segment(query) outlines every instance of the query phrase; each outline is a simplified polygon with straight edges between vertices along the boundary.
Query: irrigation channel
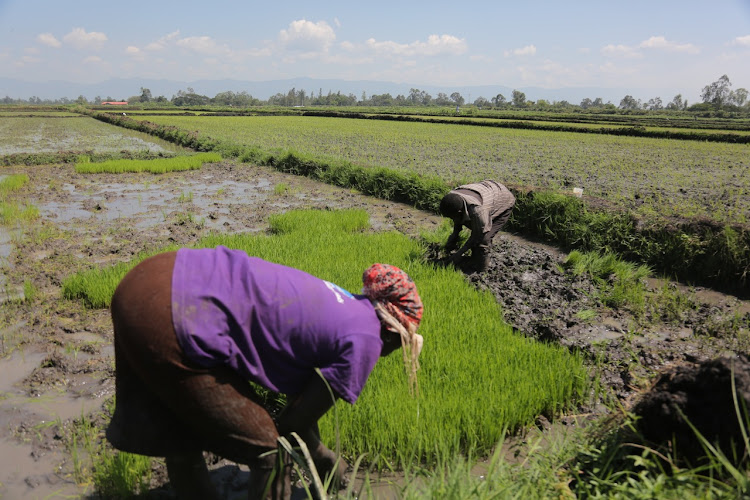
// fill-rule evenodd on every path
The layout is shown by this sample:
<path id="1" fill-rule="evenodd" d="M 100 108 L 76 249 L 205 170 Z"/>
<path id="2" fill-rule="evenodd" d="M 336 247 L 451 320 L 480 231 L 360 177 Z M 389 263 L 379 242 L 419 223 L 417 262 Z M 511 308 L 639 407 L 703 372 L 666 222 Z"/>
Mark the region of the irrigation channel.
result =
<path id="1" fill-rule="evenodd" d="M 102 265 L 129 260 L 146 248 L 191 245 L 210 231 L 231 232 L 265 231 L 269 215 L 297 208 L 343 209 L 358 208 L 368 211 L 374 230 L 397 230 L 411 236 L 439 227 L 441 218 L 408 206 L 380 200 L 266 168 L 227 162 L 205 165 L 199 170 L 156 176 L 148 174 L 76 174 L 72 165 L 15 166 L 4 169 L 3 174 L 28 174 L 27 200 L 39 208 L 40 220 L 22 236 L 12 235 L 6 227 L 0 237 L 4 294 L 0 374 L 0 498 L 96 498 L 93 484 L 83 480 L 85 461 L 70 444 L 74 422 L 88 419 L 92 425 L 105 426 L 106 406 L 114 392 L 112 334 L 108 310 L 87 310 L 78 302 L 59 300 L 61 281 L 84 262 Z M 465 277 L 479 288 L 490 291 L 502 305 L 505 319 L 526 335 L 582 350 L 599 370 L 603 389 L 625 405 L 659 370 L 676 363 L 710 358 L 723 353 L 747 350 L 736 336 L 722 335 L 721 326 L 731 319 L 750 314 L 749 303 L 702 288 L 689 293 L 696 306 L 680 319 L 664 323 L 654 318 L 644 327 L 626 312 L 604 308 L 596 298 L 594 282 L 565 274 L 560 265 L 565 256 L 556 249 L 506 232 L 497 236 L 488 272 Z M 243 498 L 248 470 L 214 456 L 210 463 L 213 478 L 224 498 Z M 560 431 L 607 412 L 609 407 L 598 399 L 552 425 L 543 418 L 536 422 L 541 432 Z M 164 463 L 156 461 L 152 472 L 148 497 L 171 498 Z M 375 490 L 389 499 L 395 490 L 385 481 Z M 30 308 L 21 299 L 25 290 L 37 295 Z M 653 282 L 651 286 L 679 288 L 680 284 Z M 594 316 L 579 314 L 582 310 L 597 312 Z"/>

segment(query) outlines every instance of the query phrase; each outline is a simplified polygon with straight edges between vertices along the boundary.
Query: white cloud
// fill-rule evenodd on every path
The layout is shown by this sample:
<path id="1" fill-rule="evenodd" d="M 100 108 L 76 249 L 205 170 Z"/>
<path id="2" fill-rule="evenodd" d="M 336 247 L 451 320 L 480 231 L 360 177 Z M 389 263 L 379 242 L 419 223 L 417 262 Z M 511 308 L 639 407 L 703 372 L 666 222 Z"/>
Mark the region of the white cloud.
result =
<path id="1" fill-rule="evenodd" d="M 389 56 L 418 56 L 459 55 L 465 53 L 468 49 L 465 39 L 460 39 L 451 35 L 430 35 L 426 42 L 420 41 L 416 41 L 409 44 L 402 44 L 392 41 L 387 41 L 379 42 L 372 38 L 368 39 L 365 43 L 367 48 L 382 55 Z"/>
<path id="2" fill-rule="evenodd" d="M 688 43 L 681 44 L 676 42 L 669 41 L 663 36 L 653 36 L 646 40 L 640 43 L 638 47 L 640 48 L 649 49 L 664 50 L 670 52 L 683 52 L 691 54 L 697 54 L 700 50 L 692 44 Z"/>
<path id="3" fill-rule="evenodd" d="M 639 58 L 643 57 L 641 53 L 635 48 L 624 45 L 615 45 L 609 44 L 601 49 L 601 53 L 606 56 L 614 57 L 631 58 Z"/>
<path id="4" fill-rule="evenodd" d="M 98 32 L 87 32 L 82 28 L 74 28 L 72 31 L 63 37 L 63 41 L 73 46 L 78 49 L 82 49 L 91 48 L 96 49 L 101 47 L 108 39 L 104 33 Z"/>
<path id="5" fill-rule="evenodd" d="M 732 41 L 732 45 L 736 45 L 741 46 L 750 47 L 750 35 L 744 35 L 746 36 L 741 36 L 737 37 Z"/>
<path id="6" fill-rule="evenodd" d="M 37 41 L 42 44 L 54 48 L 58 48 L 63 44 L 58 40 L 50 33 L 42 33 L 37 36 Z"/>
<path id="7" fill-rule="evenodd" d="M 164 50 L 168 44 L 179 36 L 179 29 L 162 37 L 156 41 L 148 44 L 145 50 L 154 51 Z"/>
<path id="8" fill-rule="evenodd" d="M 336 36 L 333 28 L 324 21 L 320 21 L 316 23 L 302 19 L 291 22 L 288 29 L 279 31 L 279 40 L 286 49 L 303 52 L 326 52 L 335 40 Z"/>
<path id="9" fill-rule="evenodd" d="M 523 56 L 534 56 L 537 50 L 534 45 L 528 45 L 523 47 L 507 51 L 504 52 L 505 57 L 518 56 L 522 57 Z"/>
<path id="10" fill-rule="evenodd" d="M 231 52 L 227 46 L 218 43 L 212 38 L 208 36 L 199 36 L 197 37 L 189 37 L 181 39 L 176 42 L 177 46 L 190 50 L 197 53 L 216 56 L 217 55 L 225 55 Z"/>

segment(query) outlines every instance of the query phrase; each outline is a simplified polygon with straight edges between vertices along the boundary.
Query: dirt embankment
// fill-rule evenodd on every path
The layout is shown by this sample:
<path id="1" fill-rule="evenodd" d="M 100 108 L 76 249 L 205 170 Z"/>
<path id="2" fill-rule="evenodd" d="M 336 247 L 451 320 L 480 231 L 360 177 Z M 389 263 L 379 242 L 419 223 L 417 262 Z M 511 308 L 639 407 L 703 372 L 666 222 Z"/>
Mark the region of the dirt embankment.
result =
<path id="1" fill-rule="evenodd" d="M 189 172 L 160 176 L 130 174 L 87 176 L 76 174 L 71 166 L 9 167 L 5 173 L 27 173 L 31 184 L 24 198 L 39 208 L 41 219 L 34 230 L 0 239 L 0 248 L 6 256 L 1 275 L 8 302 L 3 303 L 0 372 L 0 495 L 9 498 L 36 498 L 51 494 L 91 495 L 91 484 L 79 484 L 77 465 L 70 451 L 72 422 L 83 415 L 104 426 L 107 414 L 96 413 L 113 393 L 112 331 L 107 310 L 91 311 L 74 302 L 59 299 L 62 280 L 76 269 L 128 260 L 141 251 L 173 245 L 191 245 L 209 231 L 236 232 L 265 230 L 268 215 L 297 208 L 362 208 L 370 213 L 374 229 L 396 229 L 412 236 L 437 227 L 442 221 L 435 215 L 267 169 L 224 163 Z M 574 278 L 560 270 L 563 257 L 556 249 L 503 233 L 496 238 L 488 272 L 466 276 L 476 287 L 491 291 L 503 307 L 505 319 L 526 335 L 582 351 L 600 374 L 600 384 L 625 402 L 658 371 L 666 366 L 713 357 L 721 353 L 738 351 L 742 344 L 735 335 L 709 336 L 700 333 L 706 324 L 725 324 L 724 318 L 735 318 L 741 326 L 750 308 L 731 297 L 699 291 L 693 295 L 696 303 L 679 322 L 638 321 L 626 312 L 609 310 L 597 300 L 596 288 L 590 280 Z M 211 467 L 228 496 L 239 496 L 245 472 L 218 459 Z M 163 465 L 157 462 L 152 481 L 153 495 L 168 496 Z M 25 292 L 35 294 L 28 303 L 13 300 Z"/>

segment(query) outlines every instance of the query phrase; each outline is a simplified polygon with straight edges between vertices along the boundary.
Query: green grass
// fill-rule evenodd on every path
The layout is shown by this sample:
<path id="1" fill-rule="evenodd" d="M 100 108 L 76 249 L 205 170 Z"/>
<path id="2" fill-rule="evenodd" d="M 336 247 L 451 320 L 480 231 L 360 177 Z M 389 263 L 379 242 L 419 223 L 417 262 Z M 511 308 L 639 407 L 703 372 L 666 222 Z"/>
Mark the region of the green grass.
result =
<path id="1" fill-rule="evenodd" d="M 126 159 L 118 160 L 113 160 L 97 163 L 93 163 L 85 159 L 76 163 L 75 168 L 76 172 L 81 173 L 114 173 L 137 172 L 146 172 L 156 174 L 162 174 L 167 172 L 191 170 L 199 169 L 204 163 L 219 162 L 223 158 L 217 153 L 199 153 L 189 156 L 181 156 L 170 158 L 147 160 L 130 160 Z"/>
<path id="2" fill-rule="evenodd" d="M 208 236 L 198 244 L 203 247 L 226 245 L 272 261 L 299 268 L 355 292 L 361 290 L 361 272 L 375 262 L 385 262 L 404 268 L 416 282 L 425 305 L 425 313 L 420 331 L 426 339 L 419 373 L 420 397 L 410 397 L 401 356 L 393 355 L 380 361 L 356 405 L 337 404 L 339 438 L 344 451 L 351 456 L 366 454 L 372 460 L 379 456 L 395 464 L 417 458 L 432 461 L 461 452 L 489 453 L 507 429 L 513 430 L 529 424 L 539 414 L 556 415 L 573 401 L 582 397 L 589 382 L 581 360 L 561 347 L 542 344 L 521 336 L 501 321 L 500 309 L 491 294 L 478 292 L 457 272 L 443 268 L 437 269 L 421 260 L 423 249 L 419 243 L 395 232 L 375 233 L 368 230 L 368 215 L 362 211 L 294 211 L 270 218 L 271 235 L 230 234 Z M 73 275 L 63 285 L 66 297 L 79 296 L 87 303 L 105 307 L 118 281 L 132 265 L 123 265 L 83 273 L 85 284 Z M 321 423 L 321 432 L 329 444 L 334 442 L 336 433 L 333 415 L 329 413 Z"/>

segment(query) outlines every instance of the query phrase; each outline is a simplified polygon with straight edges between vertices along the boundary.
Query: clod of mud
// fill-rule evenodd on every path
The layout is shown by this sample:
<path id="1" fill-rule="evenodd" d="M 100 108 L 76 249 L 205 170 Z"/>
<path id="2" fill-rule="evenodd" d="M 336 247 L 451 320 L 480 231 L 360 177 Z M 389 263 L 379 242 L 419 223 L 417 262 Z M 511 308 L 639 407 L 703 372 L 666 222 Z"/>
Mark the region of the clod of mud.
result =
<path id="1" fill-rule="evenodd" d="M 747 410 L 750 406 L 750 358 L 744 354 L 732 357 L 722 357 L 696 364 L 683 364 L 666 371 L 656 380 L 652 388 L 640 397 L 632 410 L 639 418 L 636 426 L 647 440 L 665 448 L 671 448 L 676 457 L 694 465 L 706 456 L 706 451 L 696 431 L 712 444 L 716 443 L 728 459 L 737 463 L 746 459 L 746 443 L 743 436 L 747 428 Z"/>

